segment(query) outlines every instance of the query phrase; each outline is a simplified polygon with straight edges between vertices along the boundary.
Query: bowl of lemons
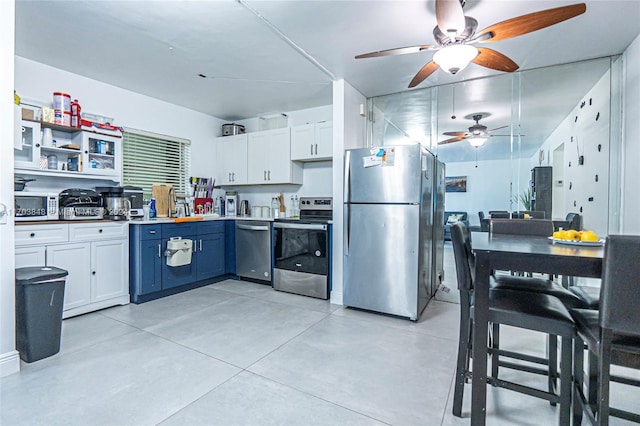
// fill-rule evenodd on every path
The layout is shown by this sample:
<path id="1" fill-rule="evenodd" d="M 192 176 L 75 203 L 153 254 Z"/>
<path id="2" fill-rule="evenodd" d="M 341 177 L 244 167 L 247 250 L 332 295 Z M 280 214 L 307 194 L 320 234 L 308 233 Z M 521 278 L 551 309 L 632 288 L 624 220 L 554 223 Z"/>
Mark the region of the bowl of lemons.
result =
<path id="1" fill-rule="evenodd" d="M 560 230 L 553 233 L 553 234 L 549 239 L 556 243 L 573 245 L 592 246 L 602 246 L 604 243 L 604 239 L 600 239 L 598 235 L 594 231 L 588 230 L 576 231 L 578 230 Z"/>

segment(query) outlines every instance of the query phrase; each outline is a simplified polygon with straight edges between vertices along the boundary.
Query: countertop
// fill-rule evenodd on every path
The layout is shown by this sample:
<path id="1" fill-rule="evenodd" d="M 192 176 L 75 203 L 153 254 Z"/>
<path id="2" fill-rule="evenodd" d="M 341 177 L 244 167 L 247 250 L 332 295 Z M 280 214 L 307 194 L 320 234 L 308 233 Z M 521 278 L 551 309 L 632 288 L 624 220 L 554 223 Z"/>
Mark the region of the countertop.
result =
<path id="1" fill-rule="evenodd" d="M 175 223 L 175 218 L 156 218 L 154 219 L 145 220 L 139 219 L 134 219 L 127 221 L 118 221 L 102 219 L 70 220 L 36 221 L 25 221 L 15 222 L 15 226 L 34 225 L 74 224 L 87 223 L 127 223 L 131 225 L 143 225 L 158 224 Z M 232 220 L 254 221 L 271 222 L 279 219 L 257 217 L 241 216 L 236 216 L 232 217 L 228 216 L 222 216 L 207 215 L 202 216 L 202 220 L 189 220 L 180 223 L 189 223 L 207 221 Z M 295 221 L 300 219 L 287 217 L 288 218 L 281 218 L 288 221 Z M 333 220 L 328 220 L 326 224 L 332 224 Z M 200 216 L 192 216 L 196 218 Z"/>

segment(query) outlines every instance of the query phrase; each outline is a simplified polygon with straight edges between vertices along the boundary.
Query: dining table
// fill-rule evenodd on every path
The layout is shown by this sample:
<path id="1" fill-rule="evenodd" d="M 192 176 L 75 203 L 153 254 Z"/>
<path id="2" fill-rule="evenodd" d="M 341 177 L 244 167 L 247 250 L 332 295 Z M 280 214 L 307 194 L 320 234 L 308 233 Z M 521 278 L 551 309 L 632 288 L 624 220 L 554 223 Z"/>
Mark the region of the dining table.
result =
<path id="1" fill-rule="evenodd" d="M 520 271 L 567 276 L 601 278 L 603 256 L 604 252 L 602 243 L 581 244 L 576 242 L 559 242 L 550 237 L 506 234 L 494 234 L 486 232 L 471 232 L 471 247 L 476 259 L 476 266 L 474 286 L 474 309 L 472 354 L 471 425 L 486 425 L 487 357 L 489 290 L 491 273 L 496 270 L 509 271 Z"/>

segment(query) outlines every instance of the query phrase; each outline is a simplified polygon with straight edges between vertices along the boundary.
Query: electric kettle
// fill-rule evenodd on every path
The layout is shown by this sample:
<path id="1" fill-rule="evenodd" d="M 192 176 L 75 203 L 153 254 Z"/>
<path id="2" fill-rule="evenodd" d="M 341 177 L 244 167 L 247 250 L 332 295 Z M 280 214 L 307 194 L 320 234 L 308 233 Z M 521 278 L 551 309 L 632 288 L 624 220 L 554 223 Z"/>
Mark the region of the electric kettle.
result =
<path id="1" fill-rule="evenodd" d="M 238 213 L 239 216 L 248 216 L 250 215 L 249 206 L 248 200 L 241 200 L 240 203 Z"/>

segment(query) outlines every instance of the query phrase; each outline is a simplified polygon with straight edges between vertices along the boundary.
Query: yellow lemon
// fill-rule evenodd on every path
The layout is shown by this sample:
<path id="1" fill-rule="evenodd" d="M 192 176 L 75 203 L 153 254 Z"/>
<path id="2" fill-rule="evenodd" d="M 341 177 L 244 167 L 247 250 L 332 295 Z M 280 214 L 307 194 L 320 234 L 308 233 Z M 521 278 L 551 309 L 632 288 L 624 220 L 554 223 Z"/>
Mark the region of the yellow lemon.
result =
<path id="1" fill-rule="evenodd" d="M 554 232 L 553 236 L 554 238 L 563 240 L 568 239 L 567 236 L 567 231 L 565 230 L 560 230 L 555 232 Z"/>
<path id="2" fill-rule="evenodd" d="M 600 240 L 599 239 L 596 233 L 592 231 L 588 230 L 581 232 L 580 239 L 582 241 L 596 242 Z"/>
<path id="3" fill-rule="evenodd" d="M 576 241 L 580 241 L 580 234 L 578 231 L 574 230 L 570 230 L 566 231 L 566 238 L 564 239 Z"/>

